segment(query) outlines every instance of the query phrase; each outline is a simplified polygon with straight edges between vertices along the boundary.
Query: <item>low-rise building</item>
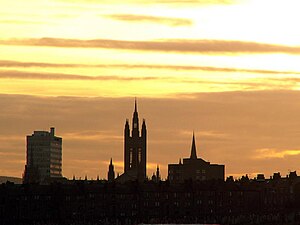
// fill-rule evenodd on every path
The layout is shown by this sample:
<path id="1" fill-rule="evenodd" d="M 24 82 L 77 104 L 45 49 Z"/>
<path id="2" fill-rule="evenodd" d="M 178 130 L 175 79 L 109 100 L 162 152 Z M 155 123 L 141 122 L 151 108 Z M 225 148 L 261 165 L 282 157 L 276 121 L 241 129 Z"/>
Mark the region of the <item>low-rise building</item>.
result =
<path id="1" fill-rule="evenodd" d="M 198 180 L 202 181 L 207 180 L 224 180 L 225 172 L 225 165 L 212 164 L 202 159 L 197 157 L 196 148 L 195 137 L 193 133 L 191 152 L 190 158 L 184 158 L 182 163 L 180 159 L 179 164 L 168 164 L 168 180 L 171 182 L 178 183 L 183 182 L 186 180 L 194 180 L 194 181 Z"/>

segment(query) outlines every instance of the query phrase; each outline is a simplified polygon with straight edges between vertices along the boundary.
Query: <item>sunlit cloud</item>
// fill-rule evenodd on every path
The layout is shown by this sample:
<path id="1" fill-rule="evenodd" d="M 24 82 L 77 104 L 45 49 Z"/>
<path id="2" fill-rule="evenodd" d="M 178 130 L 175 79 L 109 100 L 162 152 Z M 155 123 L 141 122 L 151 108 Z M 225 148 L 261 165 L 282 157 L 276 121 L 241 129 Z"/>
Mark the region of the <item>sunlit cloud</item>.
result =
<path id="1" fill-rule="evenodd" d="M 90 40 L 55 38 L 31 38 L 17 39 L 0 40 L 0 45 L 10 45 L 33 46 L 61 47 L 64 48 L 96 48 L 117 49 L 121 49 L 145 51 L 177 52 L 186 53 L 224 53 L 247 54 L 272 54 L 276 53 L 295 54 L 300 54 L 300 46 L 290 46 L 262 43 L 238 41 L 216 40 L 177 40 L 173 39 L 152 41 L 131 41 L 119 40 L 97 39 Z"/>
<path id="2" fill-rule="evenodd" d="M 300 150 L 283 150 L 273 149 L 263 148 L 265 149 L 260 149 L 256 150 L 256 155 L 253 157 L 259 159 L 278 158 L 284 158 L 288 156 L 295 156 L 300 154 Z"/>
<path id="3" fill-rule="evenodd" d="M 210 130 L 202 131 L 204 130 L 198 131 L 191 131 L 183 130 L 180 132 L 180 136 L 181 135 L 192 137 L 193 132 L 196 138 L 199 137 L 204 137 L 202 138 L 211 137 L 215 137 L 224 138 L 229 136 L 229 134 L 217 132 L 218 131 L 208 131 Z"/>
<path id="4" fill-rule="evenodd" d="M 117 135 L 111 132 L 105 131 L 107 132 L 95 131 L 81 131 L 83 132 L 79 132 L 65 133 L 61 134 L 62 136 L 68 140 L 80 140 L 82 141 L 95 140 L 103 142 L 106 141 L 106 142 L 117 141 L 121 141 L 123 140 L 123 136 Z"/>
<path id="5" fill-rule="evenodd" d="M 129 22 L 144 23 L 153 23 L 166 25 L 171 26 L 190 26 L 194 23 L 189 19 L 178 18 L 164 17 L 154 16 L 144 15 L 124 14 L 110 14 L 112 15 L 107 15 L 104 17 L 110 18 L 116 20 Z"/>

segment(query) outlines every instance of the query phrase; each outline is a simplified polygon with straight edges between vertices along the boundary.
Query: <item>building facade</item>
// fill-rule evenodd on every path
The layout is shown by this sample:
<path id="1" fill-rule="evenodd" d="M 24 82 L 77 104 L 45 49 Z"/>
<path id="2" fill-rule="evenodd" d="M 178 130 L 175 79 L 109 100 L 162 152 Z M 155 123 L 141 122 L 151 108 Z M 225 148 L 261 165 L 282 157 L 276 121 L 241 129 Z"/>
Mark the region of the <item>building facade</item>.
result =
<path id="1" fill-rule="evenodd" d="M 50 179 L 55 178 L 62 178 L 62 138 L 55 136 L 55 128 L 50 128 L 50 132 L 46 131 L 36 131 L 31 135 L 27 136 L 27 147 L 26 162 L 23 180 L 24 183 L 47 183 Z"/>
<path id="2" fill-rule="evenodd" d="M 224 180 L 225 172 L 225 166 L 223 165 L 212 164 L 202 159 L 197 157 L 196 148 L 195 138 L 194 134 L 193 134 L 190 158 L 184 158 L 182 163 L 180 159 L 179 164 L 168 164 L 168 178 L 170 182 L 178 183 L 183 182 L 186 180 L 202 181 L 207 180 Z"/>

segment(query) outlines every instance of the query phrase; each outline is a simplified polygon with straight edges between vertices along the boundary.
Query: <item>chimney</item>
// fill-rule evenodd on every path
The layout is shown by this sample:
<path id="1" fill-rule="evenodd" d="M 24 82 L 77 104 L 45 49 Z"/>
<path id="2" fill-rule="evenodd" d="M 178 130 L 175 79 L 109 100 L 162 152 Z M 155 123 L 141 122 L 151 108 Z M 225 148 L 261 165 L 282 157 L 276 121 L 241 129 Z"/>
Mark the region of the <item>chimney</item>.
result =
<path id="1" fill-rule="evenodd" d="M 52 127 L 51 126 L 50 131 L 51 136 L 54 136 L 55 134 L 55 129 L 56 128 Z"/>

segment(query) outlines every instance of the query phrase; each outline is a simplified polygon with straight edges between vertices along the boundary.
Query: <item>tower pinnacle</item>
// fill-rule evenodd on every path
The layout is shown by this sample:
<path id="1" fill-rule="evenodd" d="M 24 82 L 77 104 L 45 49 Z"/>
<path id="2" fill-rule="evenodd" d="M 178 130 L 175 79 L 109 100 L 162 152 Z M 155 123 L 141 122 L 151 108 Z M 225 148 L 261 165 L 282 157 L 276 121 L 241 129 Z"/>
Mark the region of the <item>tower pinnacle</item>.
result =
<path id="1" fill-rule="evenodd" d="M 111 157 L 110 161 L 108 173 L 108 181 L 111 182 L 115 179 L 114 165 L 113 164 L 112 159 Z"/>
<path id="2" fill-rule="evenodd" d="M 191 152 L 190 159 L 197 159 L 196 149 L 195 138 L 194 131 L 193 133 L 192 144 L 191 148 Z"/>

